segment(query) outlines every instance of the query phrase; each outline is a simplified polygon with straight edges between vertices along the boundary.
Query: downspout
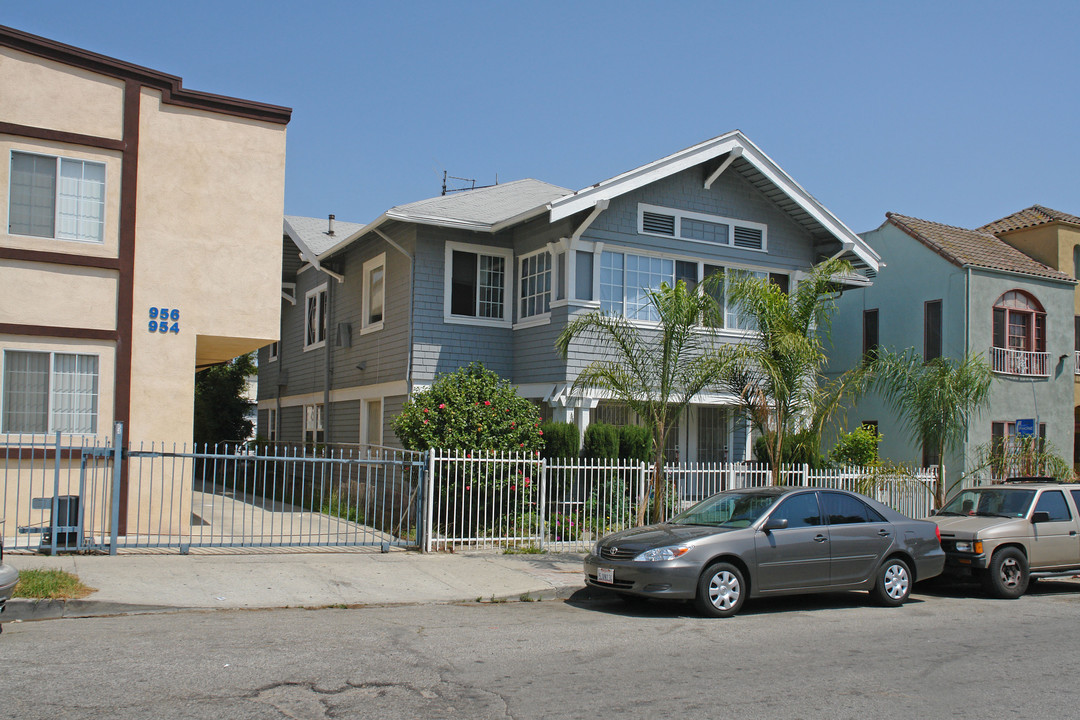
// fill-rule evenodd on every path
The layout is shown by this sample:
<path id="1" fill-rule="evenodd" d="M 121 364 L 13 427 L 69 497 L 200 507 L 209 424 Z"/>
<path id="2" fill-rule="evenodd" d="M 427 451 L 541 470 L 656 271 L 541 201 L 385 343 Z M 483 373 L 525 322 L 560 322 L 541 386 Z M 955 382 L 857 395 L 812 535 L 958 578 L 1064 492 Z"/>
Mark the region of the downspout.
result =
<path id="1" fill-rule="evenodd" d="M 324 336 L 324 349 L 325 353 L 324 372 L 323 409 L 324 445 L 331 443 L 330 420 L 330 382 L 331 378 L 332 346 L 330 337 L 332 325 L 333 291 L 334 283 L 327 283 L 326 307 L 324 312 L 326 325 Z"/>

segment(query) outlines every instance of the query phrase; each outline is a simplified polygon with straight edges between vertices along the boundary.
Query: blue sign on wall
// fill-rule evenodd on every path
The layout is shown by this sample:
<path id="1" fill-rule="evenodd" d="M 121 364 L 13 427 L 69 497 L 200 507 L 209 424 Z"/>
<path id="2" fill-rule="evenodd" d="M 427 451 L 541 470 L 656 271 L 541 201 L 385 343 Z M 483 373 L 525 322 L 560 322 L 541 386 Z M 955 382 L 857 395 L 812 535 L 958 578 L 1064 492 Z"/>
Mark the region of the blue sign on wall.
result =
<path id="1" fill-rule="evenodd" d="M 1035 437 L 1035 418 L 1026 418 L 1024 419 L 1017 419 L 1015 423 L 1016 433 L 1018 437 Z"/>

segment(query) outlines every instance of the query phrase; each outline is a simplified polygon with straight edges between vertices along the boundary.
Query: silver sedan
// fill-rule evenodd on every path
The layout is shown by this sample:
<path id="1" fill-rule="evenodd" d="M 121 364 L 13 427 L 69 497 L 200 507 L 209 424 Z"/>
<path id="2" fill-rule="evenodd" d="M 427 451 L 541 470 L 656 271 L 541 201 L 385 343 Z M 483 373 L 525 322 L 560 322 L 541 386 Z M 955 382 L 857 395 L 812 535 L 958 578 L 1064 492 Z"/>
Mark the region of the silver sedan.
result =
<path id="1" fill-rule="evenodd" d="M 748 597 L 866 589 L 878 603 L 896 607 L 907 600 L 914 582 L 940 575 L 946 560 L 935 523 L 914 520 L 864 496 L 840 490 L 772 487 L 720 492 L 663 523 L 626 530 L 601 539 L 584 561 L 586 584 L 633 596 L 693 600 L 704 615 L 728 617 L 738 612 Z"/>

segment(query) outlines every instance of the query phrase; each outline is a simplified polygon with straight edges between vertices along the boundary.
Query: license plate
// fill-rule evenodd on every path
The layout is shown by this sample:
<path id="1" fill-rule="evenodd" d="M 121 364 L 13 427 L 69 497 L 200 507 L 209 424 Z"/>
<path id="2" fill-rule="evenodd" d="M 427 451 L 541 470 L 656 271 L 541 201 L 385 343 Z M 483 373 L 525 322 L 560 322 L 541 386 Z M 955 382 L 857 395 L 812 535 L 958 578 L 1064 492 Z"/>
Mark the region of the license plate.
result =
<path id="1" fill-rule="evenodd" d="M 601 583 L 614 584 L 614 572 L 613 568 L 597 568 L 597 581 Z"/>

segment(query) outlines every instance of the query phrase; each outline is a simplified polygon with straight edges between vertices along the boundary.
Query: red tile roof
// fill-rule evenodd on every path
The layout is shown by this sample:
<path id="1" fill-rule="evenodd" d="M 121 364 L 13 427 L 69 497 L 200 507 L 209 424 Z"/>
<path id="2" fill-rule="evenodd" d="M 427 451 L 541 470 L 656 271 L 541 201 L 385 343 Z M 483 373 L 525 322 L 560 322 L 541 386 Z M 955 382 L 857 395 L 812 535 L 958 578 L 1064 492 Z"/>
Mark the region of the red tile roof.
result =
<path id="1" fill-rule="evenodd" d="M 1075 216 L 1038 205 L 1034 205 L 1026 209 L 1017 212 L 983 226 L 978 230 L 999 234 L 1049 223 L 1058 222 L 1080 225 L 1080 217 Z"/>
<path id="2" fill-rule="evenodd" d="M 962 267 L 967 265 L 1024 274 L 1051 279 L 1072 281 L 1072 277 L 1039 262 L 987 232 L 946 225 L 888 212 L 886 216 L 889 222 L 956 265 Z"/>

